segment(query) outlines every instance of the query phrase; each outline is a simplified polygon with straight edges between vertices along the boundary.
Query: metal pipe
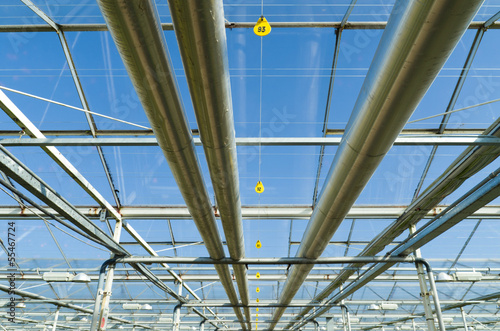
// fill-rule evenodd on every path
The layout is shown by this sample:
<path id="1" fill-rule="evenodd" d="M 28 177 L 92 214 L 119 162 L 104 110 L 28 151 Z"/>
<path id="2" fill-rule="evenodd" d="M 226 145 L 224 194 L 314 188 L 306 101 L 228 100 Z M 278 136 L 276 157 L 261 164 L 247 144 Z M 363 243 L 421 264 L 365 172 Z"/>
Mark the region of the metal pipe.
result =
<path id="1" fill-rule="evenodd" d="M 97 287 L 97 291 L 92 318 L 90 330 L 92 331 L 96 331 L 97 329 L 99 317 L 100 307 L 103 294 L 104 282 L 106 268 L 110 265 L 114 265 L 117 258 L 113 258 L 105 261 L 101 266 L 100 270 L 98 283 Z"/>
<path id="2" fill-rule="evenodd" d="M 258 220 L 260 214 L 260 219 L 266 219 L 267 222 L 272 222 L 283 219 L 292 219 L 296 220 L 309 219 L 312 213 L 312 206 L 300 205 L 293 206 L 265 205 L 259 206 L 243 206 L 242 209 L 244 218 L 252 222 Z M 179 220 L 192 219 L 186 206 L 175 206 L 171 207 L 153 206 L 127 206 L 120 209 L 123 219 L 132 220 L 139 223 L 144 221 L 153 219 L 157 220 L 172 219 Z M 405 212 L 405 206 L 383 205 L 378 206 L 353 206 L 346 218 L 367 219 L 375 221 L 382 220 L 384 221 L 389 218 L 397 218 Z M 20 220 L 39 219 L 32 210 L 23 209 L 18 206 L 0 206 L 0 219 L 16 219 Z M 482 218 L 491 219 L 497 219 L 500 205 L 488 205 L 479 209 L 468 217 L 474 219 Z M 101 208 L 95 204 L 94 206 L 78 206 L 74 208 L 81 214 L 90 219 L 99 219 Z M 430 220 L 449 205 L 442 205 L 432 208 L 422 217 Z M 51 214 L 60 217 L 64 217 L 55 209 L 48 207 L 44 209 Z M 177 241 L 177 243 L 188 244 L 193 244 L 197 242 L 189 241 L 181 242 Z M 169 243 L 170 240 L 162 241 L 162 245 Z M 295 241 L 291 244 L 299 244 L 299 241 Z M 376 254 L 363 254 L 366 256 L 371 256 Z M 359 244 L 365 244 L 364 240 L 359 242 Z M 335 240 L 329 243 L 337 243 Z"/>
<path id="3" fill-rule="evenodd" d="M 270 22 L 273 28 L 340 28 L 343 23 L 339 21 L 323 22 L 297 22 Z M 46 24 L 26 24 L 22 24 L 4 25 L 0 25 L 0 32 L 21 32 L 25 33 L 30 32 L 55 32 L 54 28 Z M 64 32 L 106 31 L 109 29 L 106 25 L 98 23 L 94 24 L 80 23 L 82 24 L 59 24 L 59 29 Z M 384 21 L 349 21 L 342 28 L 346 30 L 369 29 L 384 29 L 388 23 Z M 256 22 L 225 22 L 226 29 L 243 28 L 253 28 Z M 475 21 L 470 23 L 468 29 L 475 29 L 483 28 L 486 22 L 484 21 Z M 161 26 L 164 31 L 174 30 L 172 23 L 162 23 Z M 500 22 L 491 22 L 487 29 L 500 29 Z"/>
<path id="4" fill-rule="evenodd" d="M 164 36 L 161 30 L 159 17 L 154 4 L 151 0 L 128 1 L 124 0 L 98 0 L 99 6 L 145 111 L 179 188 L 211 257 L 218 260 L 225 256 L 221 239 L 216 224 L 215 218 L 196 154 L 191 133 L 179 94 Z M 238 299 L 228 266 L 215 265 L 222 284 L 231 303 L 238 304 Z M 234 308 L 236 316 L 241 320 L 243 329 L 243 317 L 239 308 Z"/>
<path id="5" fill-rule="evenodd" d="M 407 1 L 402 0 L 396 2 L 363 85 L 319 198 L 318 202 L 309 222 L 296 256 L 300 257 L 315 258 L 319 257 L 379 164 L 390 148 L 407 121 L 456 45 L 481 4 L 481 0 Z M 290 303 L 313 266 L 308 265 L 292 266 L 279 300 L 280 303 Z M 269 325 L 272 330 L 286 309 L 277 308 L 273 317 L 274 322 Z"/>
<path id="6" fill-rule="evenodd" d="M 452 227 L 479 208 L 490 202 L 499 196 L 500 192 L 500 168 L 499 168 L 457 200 L 448 208 L 437 216 L 427 224 L 422 227 L 414 234 L 407 239 L 393 250 L 386 254 L 390 256 L 403 256 L 409 254 L 414 250 L 424 245 Z M 392 266 L 386 263 L 376 265 L 357 278 L 354 282 L 351 282 L 348 286 L 326 301 L 326 303 L 334 303 L 339 302 L 379 275 Z M 329 308 L 320 308 L 310 315 L 308 319 L 315 318 L 326 312 Z M 436 312 L 439 308 L 439 301 L 434 297 L 436 308 Z M 429 280 L 431 287 L 431 291 L 434 284 L 434 278 Z M 416 262 L 423 261 L 423 259 L 415 258 Z M 436 297 L 438 292 L 433 292 Z"/>
<path id="7" fill-rule="evenodd" d="M 463 308 L 464 307 L 460 307 L 461 314 L 464 327 L 464 330 L 467 331 L 468 331 L 468 329 L 466 317 L 465 312 Z"/>
<path id="8" fill-rule="evenodd" d="M 431 305 L 430 300 L 430 294 L 426 283 L 424 269 L 421 263 L 417 263 L 416 265 L 418 280 L 420 288 L 423 308 L 424 310 L 427 327 L 428 331 L 435 331 L 435 326 L 433 314 Z M 421 258 L 421 253 L 419 248 L 416 248 L 413 253 L 416 258 Z M 416 231 L 416 225 L 411 225 L 409 229 L 410 235 L 413 235 Z"/>
<path id="9" fill-rule="evenodd" d="M 347 331 L 346 322 L 346 307 L 342 304 L 341 312 L 342 316 L 342 321 L 343 331 Z"/>
<path id="10" fill-rule="evenodd" d="M 430 184 L 426 190 L 406 208 L 394 222 L 386 228 L 369 243 L 358 256 L 370 256 L 375 255 L 384 249 L 388 245 L 409 226 L 416 223 L 428 215 L 429 211 L 434 209 L 436 205 L 463 183 L 467 179 L 485 167 L 496 159 L 500 153 L 500 148 L 491 146 L 493 147 L 469 147 L 459 156 L 452 163 L 434 182 Z M 346 281 L 354 274 L 354 270 L 363 266 L 360 264 L 351 264 L 344 268 L 333 282 L 324 289 L 312 300 L 313 302 L 320 301 L 328 297 L 341 283 Z M 500 137 L 500 117 L 482 133 L 487 136 Z M 296 321 L 309 312 L 308 308 L 297 315 Z"/>
<path id="11" fill-rule="evenodd" d="M 179 331 L 180 323 L 180 309 L 182 305 L 180 304 L 179 304 L 174 307 L 173 316 L 173 331 Z"/>
<path id="12" fill-rule="evenodd" d="M 445 331 L 445 328 L 442 316 L 441 308 L 438 295 L 437 289 L 435 284 L 434 277 L 432 269 L 430 265 L 426 260 L 422 259 L 418 259 L 417 263 L 423 264 L 426 268 L 427 274 L 429 281 L 430 288 L 434 303 L 434 308 L 437 318 L 440 331 Z"/>
<path id="13" fill-rule="evenodd" d="M 108 272 L 105 281 L 104 290 L 102 294 L 102 298 L 99 317 L 99 325 L 97 326 L 97 330 L 106 330 L 108 321 L 109 310 L 109 306 L 110 302 L 114 277 L 114 269 L 117 263 L 109 264 Z M 116 242 L 120 242 L 122 227 L 123 222 L 116 222 L 113 234 L 113 238 Z M 111 259 L 115 256 L 111 255 Z"/>
<path id="14" fill-rule="evenodd" d="M 320 330 L 319 323 L 315 320 L 311 321 L 314 323 L 314 331 L 318 331 Z"/>
<path id="15" fill-rule="evenodd" d="M 348 311 L 347 307 L 345 307 L 347 320 L 347 325 L 348 331 L 351 331 L 351 327 L 350 314 L 349 309 Z"/>
<path id="16" fill-rule="evenodd" d="M 229 253 L 232 259 L 237 260 L 245 257 L 245 253 L 239 185 L 239 180 L 230 82 L 224 13 L 222 0 L 168 0 L 169 7 L 180 51 L 198 125 L 198 129 L 205 153 L 206 158 Z M 246 306 L 249 302 L 248 278 L 245 265 L 234 265 L 233 269 L 238 286 L 241 302 Z M 247 306 L 244 310 L 248 328 L 251 329 L 250 321 L 251 317 L 250 310 Z"/>
<path id="17" fill-rule="evenodd" d="M 414 256 L 386 256 L 364 257 L 337 257 L 310 259 L 306 258 L 289 258 L 285 257 L 279 258 L 244 258 L 237 261 L 229 258 L 216 259 L 204 257 L 177 257 L 175 258 L 159 256 L 130 256 L 126 257 L 118 257 L 116 263 L 144 263 L 148 264 L 155 263 L 188 264 L 205 264 L 222 265 L 226 264 L 249 265 L 274 265 L 279 264 L 286 265 L 305 264 L 309 265 L 322 264 L 340 264 L 356 262 L 363 263 L 410 263 L 415 261 Z"/>
<path id="18" fill-rule="evenodd" d="M 4 138 L 0 139 L 0 143 L 4 146 L 18 146 L 22 147 L 35 146 L 141 146 L 158 146 L 158 141 L 155 137 L 141 136 L 143 137 L 123 138 L 90 138 L 86 137 L 74 138 L 34 138 L 30 139 L 22 138 Z M 426 134 L 406 134 L 402 133 L 394 142 L 394 146 L 425 146 L 429 145 L 450 146 L 493 146 L 498 148 L 500 144 L 500 138 L 491 135 L 477 134 L 469 134 L 465 135 L 453 134 L 444 134 L 440 135 Z M 235 137 L 236 146 L 338 146 L 341 141 L 341 137 L 328 136 L 329 137 Z M 193 137 L 194 146 L 203 146 L 202 140 L 198 137 Z"/>
<path id="19" fill-rule="evenodd" d="M 59 306 L 56 310 L 55 316 L 54 317 L 54 321 L 52 331 L 56 331 L 57 327 L 58 318 L 59 316 L 60 308 Z"/>

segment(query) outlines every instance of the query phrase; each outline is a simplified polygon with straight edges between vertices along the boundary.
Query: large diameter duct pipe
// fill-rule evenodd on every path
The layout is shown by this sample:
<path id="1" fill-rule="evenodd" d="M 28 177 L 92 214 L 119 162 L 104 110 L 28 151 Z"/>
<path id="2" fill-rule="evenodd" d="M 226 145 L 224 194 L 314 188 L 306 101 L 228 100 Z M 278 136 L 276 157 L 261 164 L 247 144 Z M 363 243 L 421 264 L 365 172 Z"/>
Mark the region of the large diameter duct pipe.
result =
<path id="1" fill-rule="evenodd" d="M 434 0 L 416 1 L 398 0 L 395 4 L 364 83 L 362 87 L 344 135 L 333 161 L 316 207 L 309 222 L 296 257 L 316 258 L 320 256 L 347 213 L 359 195 L 433 81 L 456 45 L 483 1 L 479 0 Z M 279 304 L 289 304 L 313 266 L 297 265 L 291 269 L 279 300 Z M 273 316 L 272 330 L 286 309 L 278 308 Z"/>
<path id="2" fill-rule="evenodd" d="M 437 179 L 433 181 L 421 195 L 407 207 L 400 217 L 392 223 L 373 239 L 363 250 L 358 256 L 374 256 L 381 251 L 397 237 L 405 231 L 410 225 L 415 224 L 426 216 L 428 212 L 469 178 L 494 161 L 500 154 L 500 146 L 471 146 L 465 149 Z M 336 289 L 365 264 L 359 263 L 350 264 L 340 271 L 336 278 L 315 297 L 312 300 L 312 302 L 320 302 L 325 299 Z M 488 128 L 484 131 L 483 135 L 487 136 L 500 137 L 500 117 Z M 294 318 L 284 329 L 287 329 L 291 327 L 309 312 L 312 308 L 306 307 L 298 314 Z"/>
<path id="3" fill-rule="evenodd" d="M 220 259 L 225 256 L 222 243 L 207 190 L 204 183 L 195 150 L 191 133 L 179 95 L 177 83 L 173 72 L 169 55 L 157 12 L 154 3 L 150 0 L 99 0 L 98 2 L 108 27 L 124 63 L 158 141 L 195 223 L 201 235 L 210 256 L 215 259 Z M 215 267 L 231 304 L 235 305 L 239 303 L 228 266 L 216 265 Z M 234 310 L 238 319 L 243 322 L 243 317 L 239 308 L 235 307 Z"/>
<path id="4" fill-rule="evenodd" d="M 229 252 L 232 259 L 239 260 L 245 256 L 244 241 L 239 190 L 239 182 L 229 70 L 225 28 L 225 24 L 222 0 L 169 0 L 169 6 L 189 88 L 206 157 Z M 238 286 L 241 300 L 243 305 L 249 305 L 249 299 L 247 272 L 244 265 L 234 265 L 233 268 Z M 244 307 L 245 315 L 250 322 L 250 308 Z"/>

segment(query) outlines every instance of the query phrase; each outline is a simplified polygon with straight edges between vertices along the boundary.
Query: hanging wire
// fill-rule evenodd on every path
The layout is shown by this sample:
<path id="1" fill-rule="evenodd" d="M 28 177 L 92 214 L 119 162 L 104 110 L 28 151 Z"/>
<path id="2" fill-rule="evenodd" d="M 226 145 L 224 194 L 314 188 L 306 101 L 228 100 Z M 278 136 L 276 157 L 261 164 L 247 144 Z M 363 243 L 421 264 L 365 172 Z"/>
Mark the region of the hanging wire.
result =
<path id="1" fill-rule="evenodd" d="M 27 96 L 44 101 L 76 110 L 86 113 L 105 118 L 115 121 L 130 125 L 148 130 L 152 130 L 151 128 L 130 122 L 105 115 L 73 106 L 63 103 L 48 99 L 31 94 L 27 93 L 17 90 L 5 87 L 6 86 L 0 86 L 0 90 L 1 89 Z"/>
<path id="2" fill-rule="evenodd" d="M 260 182 L 261 180 L 261 154 L 262 145 L 261 147 L 262 131 L 262 109 L 263 87 L 263 39 L 261 36 L 260 59 L 260 87 L 259 96 L 260 94 L 259 101 L 259 152 L 258 150 L 259 156 L 259 165 L 258 163 L 259 170 L 258 168 L 259 174 L 258 178 Z"/>
<path id="3" fill-rule="evenodd" d="M 261 173 L 262 151 L 262 146 L 261 142 L 262 136 L 262 110 L 263 88 L 263 38 L 261 35 L 260 39 L 261 43 L 260 44 L 260 58 L 259 91 L 259 132 L 258 155 L 258 183 L 261 183 Z M 260 241 L 260 226 L 261 228 L 260 220 L 261 198 L 261 193 L 258 193 L 258 206 L 259 210 L 258 212 L 257 233 L 257 237 Z M 261 2 L 261 19 L 263 16 L 263 0 Z"/>

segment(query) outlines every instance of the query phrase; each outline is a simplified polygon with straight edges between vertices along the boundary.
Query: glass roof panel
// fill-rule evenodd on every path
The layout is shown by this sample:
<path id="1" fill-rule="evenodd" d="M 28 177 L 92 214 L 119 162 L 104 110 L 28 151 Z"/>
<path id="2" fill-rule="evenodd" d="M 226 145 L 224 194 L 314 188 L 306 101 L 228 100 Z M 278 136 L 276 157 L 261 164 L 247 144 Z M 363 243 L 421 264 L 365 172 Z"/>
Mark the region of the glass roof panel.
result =
<path id="1" fill-rule="evenodd" d="M 0 56 L 3 60 L 0 66 L 0 85 L 12 89 L 77 107 L 81 107 L 77 92 L 67 65 L 60 42 L 55 33 L 38 33 L 28 34 L 29 38 L 23 37 L 23 33 L 13 32 L 9 34 L 0 34 L 0 42 L 8 46 L 0 48 Z M 88 125 L 83 113 L 72 109 L 8 91 L 3 91 L 9 98 L 34 125 L 42 130 L 67 129 L 88 129 Z M 2 124 L 1 129 L 17 130 L 18 126 L 6 119 Z M 14 37 L 24 38 L 22 42 L 16 43 L 8 42 Z"/>
<path id="2" fill-rule="evenodd" d="M 31 10 L 24 4 L 17 0 L 3 0 L 0 9 L 1 25 L 18 25 L 41 24 L 46 23 L 40 18 Z M 26 34 L 24 35 L 15 35 L 11 34 L 10 36 L 14 45 L 20 42 L 23 43 L 29 38 Z"/>
<path id="3" fill-rule="evenodd" d="M 340 21 L 349 6 L 348 2 L 333 4 L 325 0 L 321 0 L 308 3 L 304 3 L 298 0 L 283 0 L 267 1 L 262 4 L 261 1 L 254 0 L 243 3 L 240 1 L 229 0 L 224 2 L 224 6 L 225 18 L 232 22 L 249 22 L 256 21 L 261 14 L 261 10 L 263 5 L 263 12 L 266 18 L 270 22 L 289 22 L 298 21 L 302 22 L 325 21 Z"/>
<path id="4" fill-rule="evenodd" d="M 328 121 L 330 129 L 344 129 L 350 117 L 365 77 L 374 55 L 383 32 L 383 30 L 361 30 L 345 30 L 342 32 L 334 83 L 332 93 L 331 107 Z"/>
<path id="5" fill-rule="evenodd" d="M 500 31 L 491 29 L 486 31 L 481 41 L 481 51 L 477 53 L 461 92 L 460 96 L 457 101 L 455 109 L 460 109 L 500 99 L 500 67 L 497 61 L 487 54 L 497 53 L 500 49 L 498 42 L 500 35 Z M 449 128 L 482 128 L 487 127 L 500 116 L 497 103 L 490 103 L 485 105 L 457 112 L 450 116 Z"/>
<path id="6" fill-rule="evenodd" d="M 236 138 L 322 138 L 336 37 L 334 27 L 274 27 L 271 34 L 263 38 L 254 35 L 251 28 L 232 27 L 226 30 Z M 158 263 L 146 266 L 176 292 L 179 286 L 169 272 L 173 271 L 210 306 L 196 308 L 210 316 L 209 307 L 231 328 L 239 329 L 232 307 L 216 307 L 229 302 L 213 265 L 175 263 L 175 257 L 205 257 L 209 255 L 193 220 L 170 217 L 168 207 L 187 208 L 163 154 L 158 146 L 142 146 L 135 143 L 154 136 L 148 130 L 94 115 L 99 138 L 135 138 L 132 146 L 104 146 L 102 150 L 124 214 L 132 210 L 140 215 L 125 219 L 159 255 L 171 258 L 170 271 Z M 326 146 L 317 179 L 321 145 L 237 146 L 240 193 L 244 214 L 258 207 L 280 211 L 280 217 L 243 215 L 243 230 L 246 258 L 295 257 L 309 221 L 307 213 L 313 209 L 315 185 L 320 193 L 338 146 Z M 49 219 L 57 245 L 41 219 L 32 218 L 9 194 L 1 193 L 0 206 L 3 245 L 8 245 L 5 228 L 14 220 L 19 232 L 17 250 L 24 279 L 18 282 L 19 289 L 92 309 L 100 264 L 111 256 L 109 251 Z M 47 26 L 33 11 L 17 0 L 5 0 L 0 6 L 1 26 L 0 85 L 81 108 L 81 102 L 56 32 L 35 32 L 24 24 Z M 388 153 L 353 206 L 374 213 L 354 219 L 352 215 L 343 220 L 320 257 L 356 256 L 396 218 L 400 212 L 412 201 L 433 145 L 418 144 L 409 146 L 395 145 Z M 483 280 L 436 282 L 442 306 L 500 291 L 497 275 L 500 269 L 496 242 L 498 234 L 497 198 L 481 211 L 491 216 L 468 218 L 420 249 L 423 257 L 429 260 L 436 274 L 477 271 L 482 273 Z M 147 127 L 149 123 L 109 32 L 68 31 L 65 34 L 90 110 Z M 341 137 L 371 63 L 394 0 L 358 0 L 342 33 L 328 119 L 328 139 Z M 344 300 L 351 314 L 353 331 L 370 328 L 411 315 L 420 328 L 426 326 L 414 264 L 396 264 Z M 116 268 L 110 308 L 111 315 L 166 329 L 172 328 L 172 313 L 177 301 L 143 278 L 129 265 L 119 264 Z M 23 136 L 22 146 L 7 148 L 66 199 L 86 214 L 92 209 L 91 221 L 108 235 L 115 224 L 114 218 L 102 223 L 98 217 L 101 207 L 39 147 L 26 145 L 29 137 Z M 27 117 L 51 139 L 93 139 L 83 112 L 7 91 L 5 92 Z M 487 29 L 454 109 L 498 99 L 497 28 Z M 441 113 L 447 107 L 477 31 L 468 29 L 409 121 Z M 275 0 L 264 2 L 263 11 L 268 22 L 297 23 L 341 22 L 351 2 Z M 64 29 L 87 30 L 90 24 L 106 24 L 95 1 L 32 0 Z M 248 265 L 250 303 L 276 303 L 287 278 L 290 265 Z M 113 206 L 116 202 L 95 146 L 57 146 L 61 152 Z M 315 265 L 291 303 L 308 303 L 329 285 L 346 264 Z M 42 330 L 53 322 L 56 306 L 24 297 L 28 308 L 20 308 L 18 317 L 30 324 L 8 324 L 14 330 Z M 164 32 L 190 129 L 198 129 L 175 34 L 169 27 Z M 483 129 L 500 116 L 494 103 L 452 114 L 447 129 Z M 226 23 L 255 23 L 261 14 L 262 1 L 224 1 Z M 420 193 L 447 168 L 467 146 L 439 146 L 424 180 Z M 465 310 L 471 325 L 496 320 L 496 300 L 489 303 L 469 305 Z M 440 204 L 450 204 L 499 167 L 497 159 L 450 194 Z M 93 280 L 88 284 L 43 281 L 43 272 L 86 272 Z M 60 310 L 60 327 L 88 328 L 89 321 L 80 321 L 81 314 L 66 308 Z M 1 139 L 18 139 L 22 129 L 4 113 L 0 117 Z M 213 186 L 202 145 L 195 148 L 212 205 L 216 205 Z M 185 306 L 181 310 L 181 329 L 198 329 L 201 318 Z M 473 20 L 485 21 L 500 10 L 500 0 L 487 0 Z M 135 255 L 148 254 L 124 228 L 120 240 L 128 253 Z M 340 307 L 334 307 L 316 319 L 324 331 L 328 317 L 338 329 L 342 329 Z M 405 129 L 437 130 L 443 116 L 408 124 Z M 369 310 L 371 302 L 398 301 L 397 311 Z M 162 23 L 172 23 L 167 1 L 155 1 Z M 303 307 L 288 308 L 276 329 L 280 329 L 303 311 Z M 266 328 L 275 308 L 260 307 L 259 328 Z M 151 303 L 153 310 L 123 310 L 123 302 Z M 457 309 L 443 313 L 454 320 L 447 328 L 461 328 L 461 317 Z M 408 229 L 377 255 L 383 256 L 408 236 Z M 352 28 L 348 23 L 380 22 L 378 29 Z M 225 252 L 229 256 L 220 218 L 216 221 Z M 412 329 L 410 320 L 384 329 Z M 259 178 L 266 188 L 261 196 L 254 191 Z M 352 275 L 346 285 L 369 268 L 368 264 Z M 0 272 L 1 280 L 8 280 L 7 261 Z M 150 205 L 165 216 L 151 218 Z M 197 302 L 185 288 L 181 290 L 191 303 Z M 119 328 L 122 324 L 110 320 L 110 328 Z M 21 192 L 33 198 L 27 190 L 15 183 Z M 308 322 L 302 329 L 313 330 L 315 325 Z M 1 292 L 0 300 L 9 300 L 8 293 Z M 252 322 L 256 322 L 256 308 L 252 306 Z M 429 222 L 430 218 L 419 222 L 418 228 Z M 26 30 L 12 33 L 13 26 Z M 263 248 L 255 248 L 259 239 Z"/>

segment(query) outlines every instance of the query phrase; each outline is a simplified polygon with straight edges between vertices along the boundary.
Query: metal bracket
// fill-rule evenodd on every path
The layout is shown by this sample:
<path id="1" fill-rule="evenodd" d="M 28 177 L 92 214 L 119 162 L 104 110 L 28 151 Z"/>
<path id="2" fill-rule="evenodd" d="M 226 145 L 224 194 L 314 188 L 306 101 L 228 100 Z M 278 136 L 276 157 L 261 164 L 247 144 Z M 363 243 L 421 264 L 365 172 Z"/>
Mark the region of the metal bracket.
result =
<path id="1" fill-rule="evenodd" d="M 105 222 L 109 216 L 108 211 L 107 209 L 101 209 L 100 214 L 100 220 L 101 222 Z"/>

